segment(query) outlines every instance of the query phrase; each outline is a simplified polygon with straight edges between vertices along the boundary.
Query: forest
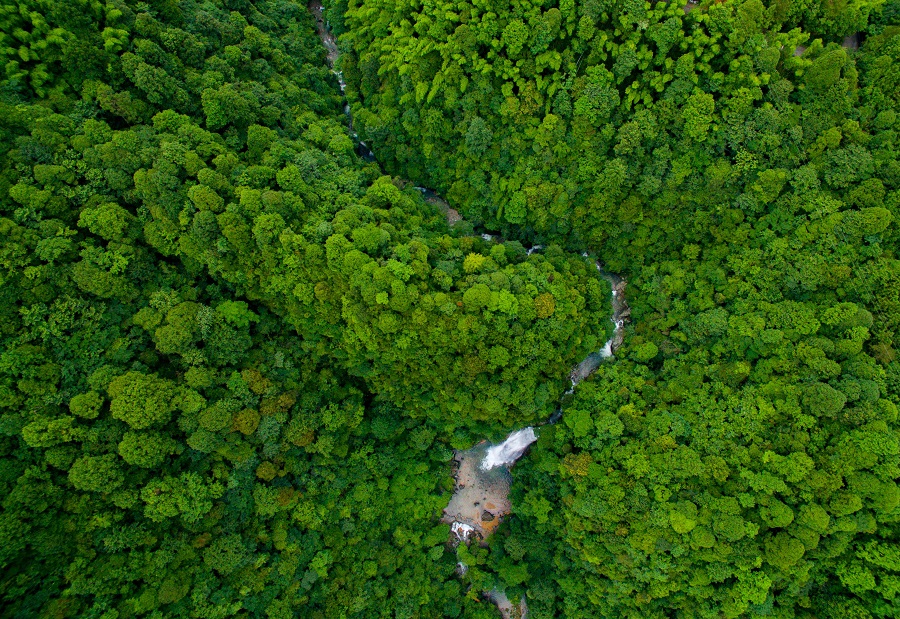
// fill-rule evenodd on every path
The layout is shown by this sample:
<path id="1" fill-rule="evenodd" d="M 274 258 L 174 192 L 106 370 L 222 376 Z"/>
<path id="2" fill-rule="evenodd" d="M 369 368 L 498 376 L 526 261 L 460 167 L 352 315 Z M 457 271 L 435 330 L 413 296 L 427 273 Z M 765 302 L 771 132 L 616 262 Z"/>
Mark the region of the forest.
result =
<path id="1" fill-rule="evenodd" d="M 0 617 L 67 619 L 500 618 L 485 592 L 502 590 L 534 619 L 887 619 L 900 616 L 900 255 L 900 0 L 325 0 L 323 16 L 339 52 L 333 68 L 310 3 L 284 0 L 0 0 Z M 535 426 L 538 440 L 512 469 L 511 512 L 489 537 L 460 544 L 441 515 L 454 491 L 454 453 Z M 614 293 L 596 264 L 626 279 L 630 312 L 622 344 L 586 379 L 573 386 L 571 369 L 611 338 Z M 419 188 L 434 189 L 462 219 L 455 221 Z"/>

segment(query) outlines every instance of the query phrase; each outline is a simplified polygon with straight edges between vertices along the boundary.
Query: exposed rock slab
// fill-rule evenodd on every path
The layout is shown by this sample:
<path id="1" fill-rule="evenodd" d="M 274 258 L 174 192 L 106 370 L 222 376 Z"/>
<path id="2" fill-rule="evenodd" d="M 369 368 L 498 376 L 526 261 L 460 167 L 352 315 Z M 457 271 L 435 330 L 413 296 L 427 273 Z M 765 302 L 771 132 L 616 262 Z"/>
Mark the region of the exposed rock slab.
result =
<path id="1" fill-rule="evenodd" d="M 490 445 L 486 440 L 471 449 L 463 451 L 457 451 L 454 459 L 456 464 L 456 486 L 450 501 L 445 509 L 442 521 L 449 524 L 460 523 L 469 527 L 482 539 L 493 533 L 504 517 L 511 512 L 511 504 L 508 496 L 510 488 L 511 477 L 506 467 L 498 467 L 485 471 L 480 466 Z"/>

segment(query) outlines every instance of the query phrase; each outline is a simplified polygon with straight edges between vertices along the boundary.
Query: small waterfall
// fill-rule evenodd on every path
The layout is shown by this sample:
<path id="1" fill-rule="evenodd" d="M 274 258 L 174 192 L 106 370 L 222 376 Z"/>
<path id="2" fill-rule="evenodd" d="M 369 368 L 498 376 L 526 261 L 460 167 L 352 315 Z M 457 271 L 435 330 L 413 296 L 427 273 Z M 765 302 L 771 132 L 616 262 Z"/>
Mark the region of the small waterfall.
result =
<path id="1" fill-rule="evenodd" d="M 624 320 L 612 320 L 615 326 L 613 336 L 607 341 L 602 349 L 598 353 L 601 359 L 612 357 L 614 353 L 613 350 L 614 345 L 617 340 L 621 341 L 622 336 L 622 331 L 624 328 Z M 615 298 L 617 292 L 613 291 L 613 297 Z"/>
<path id="2" fill-rule="evenodd" d="M 612 291 L 612 306 L 613 312 L 611 319 L 614 325 L 614 331 L 611 338 L 599 353 L 602 358 L 612 357 L 616 349 L 623 344 L 625 333 L 624 328 L 626 320 L 631 316 L 631 310 L 624 296 L 624 290 L 627 283 L 624 279 L 617 275 L 605 272 L 598 261 L 596 266 L 602 277 L 610 283 Z"/>
<path id="3" fill-rule="evenodd" d="M 369 148 L 365 142 L 360 141 L 358 145 L 357 151 L 359 155 L 368 161 L 375 161 L 375 156 L 373 151 Z"/>
<path id="4" fill-rule="evenodd" d="M 486 471 L 499 466 L 510 466 L 523 455 L 526 449 L 538 439 L 532 427 L 528 427 L 510 434 L 504 442 L 489 448 L 480 466 L 481 469 Z"/>
<path id="5" fill-rule="evenodd" d="M 605 344 L 603 348 L 598 353 L 601 358 L 608 358 L 613 356 L 612 346 L 613 340 L 609 339 Z"/>
<path id="6" fill-rule="evenodd" d="M 471 534 L 475 531 L 474 527 L 468 524 L 456 521 L 451 524 L 451 530 L 457 537 L 460 541 L 467 542 Z"/>

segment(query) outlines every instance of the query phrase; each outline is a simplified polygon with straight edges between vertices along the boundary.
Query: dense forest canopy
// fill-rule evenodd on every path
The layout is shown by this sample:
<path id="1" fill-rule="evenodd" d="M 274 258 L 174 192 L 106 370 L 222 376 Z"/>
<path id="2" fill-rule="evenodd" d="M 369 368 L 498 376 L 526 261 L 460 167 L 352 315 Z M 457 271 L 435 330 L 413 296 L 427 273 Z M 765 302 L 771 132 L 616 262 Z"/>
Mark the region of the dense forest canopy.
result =
<path id="1" fill-rule="evenodd" d="M 900 375 L 894 343 L 900 321 L 900 267 L 896 255 L 900 176 L 897 148 L 900 6 L 895 2 L 705 2 L 694 4 L 630 1 L 469 3 L 354 0 L 333 7 L 346 49 L 342 64 L 359 129 L 386 168 L 443 190 L 464 215 L 512 237 L 560 240 L 567 247 L 589 246 L 628 278 L 634 326 L 616 363 L 603 366 L 564 409 L 563 423 L 542 432 L 538 447 L 518 471 L 509 541 L 483 569 L 512 560 L 522 571 L 502 577 L 527 595 L 531 617 L 667 617 L 671 616 L 894 617 L 900 613 L 898 386 Z"/>
<path id="2" fill-rule="evenodd" d="M 347 129 L 343 98 L 306 5 L 289 0 L 0 0 L 0 605 L 0 617 L 193 618 L 494 617 L 498 611 L 480 595 L 493 588 L 527 600 L 530 617 L 876 619 L 900 616 L 900 365 L 894 343 L 900 326 L 900 159 L 900 3 L 896 0 L 725 0 L 720 2 L 356 0 L 326 2 L 324 13 L 336 35 L 355 134 Z M 452 451 L 549 418 L 562 402 L 562 421 L 539 429 L 539 441 L 514 470 L 513 513 L 484 544 L 449 544 L 450 527 L 438 521 L 450 495 Z M 569 394 L 569 370 L 610 337 L 610 290 L 592 257 L 627 278 L 631 320 L 616 356 Z M 454 226 L 412 186 L 435 187 L 465 217 Z M 374 149 L 376 163 L 357 156 L 359 138 Z"/>

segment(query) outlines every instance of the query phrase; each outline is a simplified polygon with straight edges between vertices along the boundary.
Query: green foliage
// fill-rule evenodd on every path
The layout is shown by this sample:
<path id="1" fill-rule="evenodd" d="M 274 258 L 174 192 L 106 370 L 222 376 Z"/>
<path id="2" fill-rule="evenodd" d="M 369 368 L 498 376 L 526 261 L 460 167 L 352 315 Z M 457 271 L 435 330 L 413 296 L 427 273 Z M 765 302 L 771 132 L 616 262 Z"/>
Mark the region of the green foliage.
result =
<path id="1" fill-rule="evenodd" d="M 118 446 L 118 454 L 129 464 L 150 469 L 157 469 L 165 462 L 166 457 L 178 451 L 178 445 L 176 441 L 166 435 L 156 432 L 139 432 L 127 431 Z"/>
<path id="2" fill-rule="evenodd" d="M 162 425 L 168 422 L 175 407 L 173 400 L 178 395 L 175 386 L 171 381 L 131 371 L 113 380 L 107 389 L 111 398 L 110 411 L 112 416 L 125 422 L 133 429 L 139 430 Z"/>
<path id="3" fill-rule="evenodd" d="M 897 616 L 895 575 L 858 555 L 871 538 L 896 541 L 895 413 L 897 395 L 895 338 L 898 331 L 896 229 L 900 168 L 896 156 L 898 15 L 895 2 L 762 2 L 758 0 L 696 3 L 590 2 L 416 4 L 399 11 L 377 0 L 355 0 L 344 11 L 342 65 L 358 128 L 386 169 L 443 191 L 460 213 L 508 237 L 595 251 L 610 270 L 625 275 L 632 322 L 614 364 L 604 364 L 563 406 L 563 422 L 544 432 L 527 461 L 517 464 L 510 535 L 528 542 L 521 559 L 531 578 L 521 583 L 498 546 L 470 579 L 476 588 L 496 576 L 512 591 L 527 591 L 530 615 L 541 617 Z M 539 320 L 555 316 L 560 298 L 548 290 L 518 308 Z M 486 290 L 470 288 L 463 299 L 466 314 L 490 305 Z M 482 252 L 467 259 L 466 272 L 483 272 Z"/>
<path id="4" fill-rule="evenodd" d="M 896 132 L 900 92 L 899 4 L 891 0 L 662 3 L 591 1 L 389 4 L 376 0 L 330 2 L 324 13 L 337 33 L 354 126 L 388 172 L 441 190 L 467 221 L 454 225 L 406 183 L 355 156 L 340 93 L 305 5 L 281 0 L 12 2 L 0 6 L 0 526 L 0 615 L 12 617 L 484 617 L 493 612 L 477 595 L 496 586 L 539 617 L 897 617 L 900 613 L 897 541 L 900 374 L 895 347 L 900 320 L 897 252 L 900 178 Z M 435 522 L 449 496 L 451 449 L 549 418 L 562 401 L 563 416 L 514 469 L 513 510 L 485 545 L 447 549 L 448 527 Z M 622 347 L 570 396 L 567 372 L 608 338 L 610 291 L 584 250 L 624 277 L 631 314 Z M 475 225 L 498 231 L 501 242 L 467 234 Z M 517 240 L 547 246 L 530 255 Z M 470 567 L 460 581 L 456 560 Z"/>
<path id="5" fill-rule="evenodd" d="M 122 474 L 118 466 L 114 455 L 108 454 L 103 456 L 85 456 L 76 460 L 69 471 L 68 477 L 74 488 L 84 491 L 103 492 L 112 492 L 123 483 Z"/>
<path id="6" fill-rule="evenodd" d="M 386 397 L 376 403 L 368 379 L 399 392 L 434 370 L 409 377 L 389 358 L 394 374 L 379 379 L 366 369 L 376 348 L 390 349 L 392 340 L 359 324 L 360 341 L 342 316 L 342 299 L 375 308 L 372 286 L 388 294 L 388 310 L 411 325 L 439 260 L 462 264 L 461 240 L 449 237 L 438 212 L 397 187 L 352 156 L 337 91 L 304 6 L 282 2 L 131 3 L 114 0 L 110 5 L 18 2 L 0 10 L 0 52 L 3 57 L 0 186 L 3 291 L 0 367 L 2 595 L 2 616 L 232 616 L 240 609 L 255 616 L 369 614 L 423 606 L 431 616 L 458 599 L 458 589 L 443 587 L 455 564 L 436 540 L 426 555 L 397 533 L 429 529 L 445 497 L 445 464 L 427 457 L 438 427 L 403 416 L 401 433 L 375 441 L 371 421 L 398 416 Z M 334 228 L 372 254 L 365 281 L 352 282 L 342 254 L 336 270 L 328 270 L 320 259 Z M 574 359 L 580 345 L 568 334 L 546 334 L 546 352 L 569 337 Z M 472 417 L 456 419 L 438 442 L 444 453 L 452 430 L 474 424 Z M 541 287 L 554 272 L 519 265 Z M 350 360 L 341 349 L 345 332 L 359 346 Z M 544 389 L 563 385 L 557 377 L 537 374 Z M 455 288 L 443 304 L 455 307 L 465 290 Z M 391 556 L 404 556 L 405 567 L 384 563 Z M 416 446 L 406 444 L 405 430 L 415 431 Z M 372 591 L 404 591 L 389 599 Z M 348 579 L 365 563 L 365 578 Z M 434 356 L 453 363 L 453 352 Z"/>

